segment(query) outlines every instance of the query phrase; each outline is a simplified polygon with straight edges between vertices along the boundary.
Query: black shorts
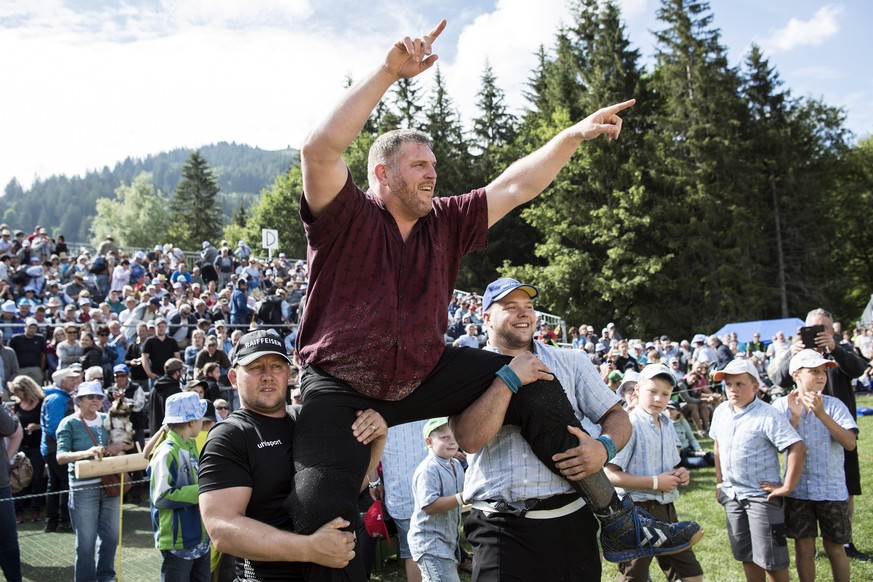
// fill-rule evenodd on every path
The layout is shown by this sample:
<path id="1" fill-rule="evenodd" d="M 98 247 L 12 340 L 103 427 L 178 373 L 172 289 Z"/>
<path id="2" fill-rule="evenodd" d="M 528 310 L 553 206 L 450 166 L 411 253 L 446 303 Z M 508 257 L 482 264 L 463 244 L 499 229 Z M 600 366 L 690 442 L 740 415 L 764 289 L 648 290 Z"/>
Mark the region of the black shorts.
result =
<path id="1" fill-rule="evenodd" d="M 497 513 L 488 514 L 476 509 L 471 510 L 464 527 L 467 539 L 473 547 L 474 565 L 473 579 L 479 582 L 574 582 L 580 580 L 601 580 L 601 564 L 597 539 L 598 523 L 590 509 L 586 506 L 569 515 L 552 519 L 532 519 Z"/>
<path id="2" fill-rule="evenodd" d="M 819 501 L 803 500 L 786 497 L 784 506 L 787 537 L 794 539 L 817 538 L 820 526 L 822 539 L 838 544 L 846 544 L 852 542 L 852 525 L 849 515 L 848 501 Z"/>

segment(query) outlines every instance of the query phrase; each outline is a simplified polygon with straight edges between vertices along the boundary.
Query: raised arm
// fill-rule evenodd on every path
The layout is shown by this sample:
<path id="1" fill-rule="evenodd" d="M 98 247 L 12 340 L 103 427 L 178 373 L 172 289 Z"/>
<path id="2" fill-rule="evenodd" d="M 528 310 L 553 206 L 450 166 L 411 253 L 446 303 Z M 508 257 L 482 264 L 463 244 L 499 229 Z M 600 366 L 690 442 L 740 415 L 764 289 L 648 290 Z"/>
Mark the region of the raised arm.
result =
<path id="1" fill-rule="evenodd" d="M 341 157 L 343 153 L 360 132 L 373 110 L 393 83 L 400 78 L 411 78 L 430 68 L 438 58 L 432 51 L 432 45 L 447 24 L 443 19 L 429 34 L 414 39 L 407 36 L 393 45 L 381 66 L 348 91 L 334 108 L 308 135 L 301 149 L 301 164 L 305 199 L 313 215 L 317 218 L 339 192 L 347 178 L 347 167 Z"/>
<path id="2" fill-rule="evenodd" d="M 622 121 L 618 113 L 634 104 L 636 100 L 632 100 L 602 108 L 580 122 L 562 131 L 539 149 L 512 164 L 486 188 L 489 227 L 516 207 L 533 199 L 548 186 L 567 163 L 583 141 L 594 139 L 602 134 L 606 134 L 609 140 L 617 139 L 621 131 Z"/>

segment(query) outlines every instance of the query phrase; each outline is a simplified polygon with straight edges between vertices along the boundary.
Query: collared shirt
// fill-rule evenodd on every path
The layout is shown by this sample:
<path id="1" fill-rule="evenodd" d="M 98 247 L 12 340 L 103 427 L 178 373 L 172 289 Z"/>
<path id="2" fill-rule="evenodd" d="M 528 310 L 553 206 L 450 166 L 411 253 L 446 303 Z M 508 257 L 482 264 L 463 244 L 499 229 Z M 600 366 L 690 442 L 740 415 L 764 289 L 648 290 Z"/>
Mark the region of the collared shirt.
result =
<path id="1" fill-rule="evenodd" d="M 550 471 L 536 456 L 516 426 L 504 426 L 490 442 L 479 452 L 468 457 L 468 466 L 464 496 L 465 501 L 480 500 L 500 500 L 511 502 L 532 499 L 540 499 L 573 492 L 572 488 L 566 480 Z M 562 349 L 534 342 L 534 354 L 548 366 L 562 386 L 578 418 L 589 433 L 599 434 L 594 425 L 613 406 L 621 400 L 605 384 L 586 353 L 580 350 Z"/>
<path id="2" fill-rule="evenodd" d="M 848 499 L 848 491 L 845 478 L 844 465 L 844 449 L 820 420 L 811 412 L 804 410 L 798 422 L 797 431 L 802 438 L 807 449 L 804 466 L 797 487 L 789 496 L 796 499 L 813 500 L 844 501 Z M 825 413 L 836 421 L 839 426 L 854 431 L 857 435 L 858 427 L 845 404 L 835 397 L 822 394 Z M 790 420 L 791 412 L 788 408 L 788 398 L 779 398 L 772 406 Z"/>
<path id="3" fill-rule="evenodd" d="M 427 455 L 422 432 L 427 420 L 422 420 L 390 427 L 381 460 L 384 486 L 384 502 L 387 513 L 396 519 L 410 519 L 414 509 L 414 501 L 412 487 L 412 478 L 415 470 Z"/>
<path id="4" fill-rule="evenodd" d="M 656 425 L 652 416 L 636 406 L 629 414 L 633 430 L 628 443 L 610 462 L 626 473 L 637 476 L 654 476 L 673 469 L 681 460 L 677 449 L 679 442 L 671 420 L 665 411 L 658 416 L 660 427 Z M 628 490 L 616 486 L 616 491 L 620 494 L 629 494 L 634 501 L 655 501 L 663 505 L 674 502 L 680 497 L 678 487 L 667 493 L 653 490 L 632 489 Z"/>
<path id="5" fill-rule="evenodd" d="M 717 407 L 713 415 L 709 433 L 712 439 L 717 442 L 722 475 L 721 490 L 730 499 L 741 499 L 768 495 L 759 485 L 764 481 L 776 484 L 782 483 L 778 453 L 802 438 L 791 426 L 788 420 L 773 407 L 756 397 L 749 405 L 742 409 L 734 410 L 729 401 L 724 402 Z"/>
<path id="6" fill-rule="evenodd" d="M 469 252 L 484 247 L 487 242 L 488 211 L 484 189 L 462 195 L 434 198 L 432 212 L 417 221 L 404 242 L 393 216 L 375 194 L 361 191 L 348 176 L 347 183 L 317 219 L 313 217 L 304 197 L 300 204 L 308 243 L 309 287 L 298 335 L 298 349 L 303 360 L 348 383 L 357 391 L 372 397 L 387 400 L 400 400 L 417 388 L 437 364 L 445 349 L 444 333 L 448 324 L 446 305 L 450 301 L 462 257 Z"/>
<path id="7" fill-rule="evenodd" d="M 480 347 L 478 337 L 468 335 L 464 335 L 457 339 L 458 347 L 469 347 L 478 349 Z"/>
<path id="8" fill-rule="evenodd" d="M 422 555 L 455 560 L 459 541 L 461 508 L 456 507 L 449 511 L 428 516 L 422 508 L 434 502 L 437 498 L 456 494 L 464 489 L 464 471 L 459 461 L 453 458 L 448 460 L 443 459 L 430 452 L 415 471 L 412 484 L 415 506 L 410 525 L 408 540 L 411 556 L 418 561 Z"/>

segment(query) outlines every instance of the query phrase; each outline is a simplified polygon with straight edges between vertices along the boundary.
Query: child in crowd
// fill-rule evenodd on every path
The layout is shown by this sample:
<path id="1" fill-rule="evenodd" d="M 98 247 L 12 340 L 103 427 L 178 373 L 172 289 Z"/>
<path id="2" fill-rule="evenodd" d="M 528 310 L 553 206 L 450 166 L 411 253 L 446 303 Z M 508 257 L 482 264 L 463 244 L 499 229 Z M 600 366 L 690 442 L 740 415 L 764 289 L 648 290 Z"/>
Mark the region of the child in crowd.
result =
<path id="1" fill-rule="evenodd" d="M 193 581 L 210 580 L 210 545 L 206 530 L 202 523 L 198 502 L 198 473 L 199 455 L 194 438 L 201 432 L 202 421 L 207 409 L 207 401 L 199 399 L 195 392 L 183 392 L 169 396 L 165 403 L 166 440 L 158 445 L 149 464 L 151 513 L 156 546 L 162 553 L 161 581 Z"/>
<path id="2" fill-rule="evenodd" d="M 629 414 L 633 430 L 631 437 L 627 444 L 605 467 L 607 475 L 619 494 L 629 494 L 635 504 L 644 509 L 656 519 L 670 523 L 679 522 L 674 503 L 679 496 L 678 488 L 689 485 L 690 475 L 686 468 L 674 468 L 679 463 L 678 440 L 671 421 L 664 412 L 677 385 L 675 377 L 667 367 L 661 364 L 649 364 L 642 371 L 636 387 L 637 404 Z M 702 580 L 702 568 L 689 547 L 679 553 L 657 556 L 658 563 L 668 579 L 698 582 Z M 649 568 L 652 558 L 648 557 L 618 563 L 620 581 L 645 581 L 649 578 Z M 697 539 L 703 535 L 702 529 L 697 535 Z M 651 543 L 656 544 L 658 540 L 651 539 Z"/>
<path id="3" fill-rule="evenodd" d="M 415 470 L 412 484 L 415 509 L 412 516 L 408 540 L 412 556 L 421 569 L 423 582 L 436 582 L 459 581 L 457 569 L 459 561 L 459 540 L 462 499 L 461 495 L 464 485 L 464 471 L 460 462 L 454 458 L 459 448 L 445 416 L 428 420 L 423 427 L 423 436 L 429 451 L 428 455 Z"/>
<path id="4" fill-rule="evenodd" d="M 629 413 L 636 404 L 637 397 L 635 391 L 636 386 L 639 379 L 639 373 L 632 370 L 627 370 L 624 374 L 620 383 L 616 389 L 616 393 L 622 400 L 621 404 Z"/>
<path id="5" fill-rule="evenodd" d="M 671 400 L 666 407 L 678 439 L 679 453 L 681 459 L 680 466 L 690 469 L 714 466 L 714 457 L 712 453 L 702 449 L 689 422 L 682 413 L 680 403 Z"/>
<path id="6" fill-rule="evenodd" d="M 797 432 L 779 411 L 756 397 L 761 381 L 755 366 L 747 360 L 733 360 L 722 370 L 715 372 L 714 379 L 725 382 L 727 399 L 714 412 L 710 431 L 716 460 L 717 500 L 724 506 L 731 549 L 735 559 L 742 562 L 746 580 L 758 582 L 766 575 L 770 581 L 787 582 L 789 561 L 782 499 L 796 487 L 804 464 L 805 448 Z M 785 480 L 781 480 L 778 452 L 787 450 Z"/>
<path id="7" fill-rule="evenodd" d="M 826 359 L 814 349 L 804 349 L 793 356 L 789 365 L 789 371 L 798 388 L 786 397 L 777 400 L 773 406 L 787 418 L 803 439 L 807 450 L 806 460 L 797 487 L 785 500 L 785 512 L 787 536 L 795 540 L 796 568 L 800 582 L 812 582 L 815 578 L 815 539 L 818 534 L 817 521 L 821 528 L 824 549 L 830 562 L 834 581 L 847 582 L 850 578 L 850 565 L 843 545 L 852 541 L 851 521 L 849 517 L 848 494 L 843 467 L 844 457 L 843 450 L 850 451 L 856 447 L 858 427 L 845 404 L 835 397 L 821 394 L 827 382 L 827 368 L 838 366 L 835 361 Z"/>

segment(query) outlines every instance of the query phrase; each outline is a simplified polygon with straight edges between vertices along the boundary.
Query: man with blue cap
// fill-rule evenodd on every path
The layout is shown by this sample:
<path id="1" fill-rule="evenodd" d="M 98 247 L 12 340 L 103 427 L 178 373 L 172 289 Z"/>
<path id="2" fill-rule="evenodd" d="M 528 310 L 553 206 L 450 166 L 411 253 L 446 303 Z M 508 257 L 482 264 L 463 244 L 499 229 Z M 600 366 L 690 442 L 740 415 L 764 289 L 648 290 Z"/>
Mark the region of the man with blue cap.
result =
<path id="1" fill-rule="evenodd" d="M 474 547 L 474 580 L 499 580 L 501 572 L 512 571 L 520 579 L 535 581 L 577 580 L 581 577 L 601 578 L 601 565 L 596 543 L 599 519 L 603 554 L 608 561 L 620 561 L 630 556 L 665 555 L 689 547 L 700 530 L 696 523 L 668 524 L 657 522 L 627 500 L 620 500 L 602 468 L 628 440 L 631 432 L 630 423 L 617 395 L 606 386 L 589 358 L 581 351 L 557 348 L 533 340 L 537 318 L 533 300 L 538 294 L 537 287 L 504 277 L 488 285 L 483 302 L 483 315 L 488 333 L 488 350 L 508 356 L 533 354 L 551 370 L 563 388 L 562 399 L 570 403 L 575 418 L 564 430 L 575 442 L 553 458 L 554 466 L 537 458 L 518 426 L 502 426 L 510 399 L 501 394 L 484 404 L 490 413 L 479 417 L 475 424 L 459 419 L 454 426 L 459 441 L 480 451 L 471 456 L 463 498 L 474 505 L 464 530 Z M 583 418 L 591 425 L 599 423 L 601 432 L 595 440 L 582 427 Z M 667 540 L 659 546 L 647 543 L 647 533 Z"/>

